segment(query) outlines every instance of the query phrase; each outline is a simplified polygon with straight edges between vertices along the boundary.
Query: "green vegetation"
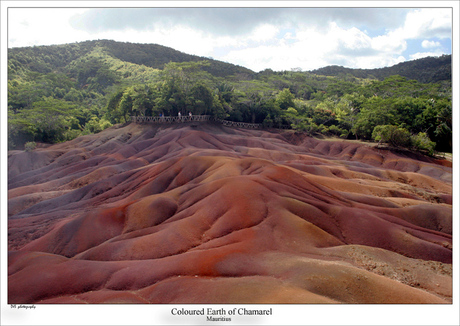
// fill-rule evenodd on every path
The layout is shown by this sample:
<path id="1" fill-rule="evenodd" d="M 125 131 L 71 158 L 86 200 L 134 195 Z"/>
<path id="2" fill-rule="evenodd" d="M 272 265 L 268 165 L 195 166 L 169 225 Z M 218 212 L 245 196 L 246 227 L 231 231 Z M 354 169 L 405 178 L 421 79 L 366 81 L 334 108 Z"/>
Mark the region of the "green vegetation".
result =
<path id="1" fill-rule="evenodd" d="M 233 121 L 261 123 L 268 128 L 290 128 L 312 134 L 322 134 L 344 138 L 368 140 L 421 151 L 432 155 L 434 150 L 448 152 L 452 151 L 452 97 L 450 80 L 431 73 L 436 66 L 443 73 L 447 68 L 446 57 L 423 59 L 379 70 L 379 78 L 390 71 L 418 77 L 418 81 L 394 74 L 378 80 L 362 70 L 339 69 L 340 73 L 333 76 L 325 76 L 315 72 L 289 71 L 275 72 L 269 69 L 256 73 L 244 68 L 213 60 L 191 56 L 157 45 L 121 43 L 110 41 L 94 41 L 66 45 L 15 49 L 9 50 L 8 67 L 8 107 L 9 149 L 22 148 L 26 142 L 56 142 L 69 140 L 83 134 L 96 133 L 114 124 L 128 122 L 131 115 L 146 116 L 189 114 L 207 114 Z"/>
<path id="2" fill-rule="evenodd" d="M 27 152 L 33 151 L 36 147 L 38 145 L 34 142 L 26 142 L 24 146 L 24 150 Z"/>
<path id="3" fill-rule="evenodd" d="M 313 73 L 321 75 L 342 77 L 348 74 L 358 78 L 369 78 L 381 80 L 394 75 L 400 75 L 409 79 L 413 79 L 423 83 L 440 82 L 451 80 L 451 55 L 444 55 L 438 58 L 432 57 L 427 57 L 411 61 L 400 63 L 391 67 L 372 69 L 353 69 L 336 66 L 330 66 L 314 70 Z"/>

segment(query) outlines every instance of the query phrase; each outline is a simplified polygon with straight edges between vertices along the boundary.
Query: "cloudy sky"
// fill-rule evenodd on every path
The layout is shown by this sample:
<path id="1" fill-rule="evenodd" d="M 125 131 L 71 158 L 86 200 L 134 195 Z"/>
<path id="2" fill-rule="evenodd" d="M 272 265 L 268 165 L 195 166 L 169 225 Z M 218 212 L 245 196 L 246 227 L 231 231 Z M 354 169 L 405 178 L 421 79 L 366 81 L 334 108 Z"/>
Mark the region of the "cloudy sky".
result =
<path id="1" fill-rule="evenodd" d="M 236 64 L 258 71 L 268 68 L 275 70 L 288 70 L 295 68 L 310 70 L 330 65 L 339 65 L 352 68 L 375 68 L 394 65 L 400 62 L 427 56 L 436 56 L 452 53 L 452 9 L 432 7 L 437 4 L 433 1 L 430 8 L 310 8 L 307 1 L 294 2 L 297 8 L 276 7 L 258 8 L 215 7 L 216 2 L 206 2 L 208 8 L 81 8 L 8 8 L 8 47 L 18 47 L 69 43 L 98 39 L 109 39 L 118 41 L 138 43 L 154 43 L 170 47 L 183 52 L 212 58 Z M 152 6 L 156 2 L 145 2 L 141 4 Z M 392 2 L 388 5 L 394 5 L 400 2 Z M 107 7 L 107 1 L 101 4 Z"/>

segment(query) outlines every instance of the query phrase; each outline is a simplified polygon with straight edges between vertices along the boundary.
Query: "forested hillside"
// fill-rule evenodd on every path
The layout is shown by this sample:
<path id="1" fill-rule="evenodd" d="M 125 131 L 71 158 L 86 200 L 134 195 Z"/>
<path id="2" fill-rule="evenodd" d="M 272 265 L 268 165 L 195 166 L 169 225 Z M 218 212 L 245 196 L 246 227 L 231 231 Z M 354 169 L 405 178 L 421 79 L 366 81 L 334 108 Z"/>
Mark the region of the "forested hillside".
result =
<path id="1" fill-rule="evenodd" d="M 186 54 L 168 47 L 155 44 L 141 44 L 118 42 L 107 40 L 85 41 L 84 42 L 60 45 L 27 47 L 28 48 L 15 48 L 9 49 L 9 73 L 14 75 L 22 70 L 29 70 L 42 73 L 49 73 L 57 70 L 62 72 L 66 71 L 65 67 L 73 61 L 88 55 L 93 51 L 102 49 L 107 55 L 119 60 L 156 69 L 163 69 L 164 65 L 170 62 L 202 61 L 205 58 L 197 56 Z M 231 64 L 211 59 L 207 59 L 211 65 L 205 69 L 215 76 L 225 76 L 240 73 L 253 73 L 249 69 Z"/>
<path id="2" fill-rule="evenodd" d="M 312 134 L 321 134 L 354 139 L 373 140 L 423 151 L 432 154 L 434 150 L 452 151 L 452 115 L 450 69 L 450 57 L 427 58 L 359 75 L 361 70 L 332 69 L 333 76 L 328 76 L 330 67 L 311 72 L 293 71 L 275 72 L 269 69 L 256 73 L 244 68 L 210 59 L 192 56 L 159 45 L 122 43 L 111 41 L 92 41 L 72 44 L 10 49 L 8 60 L 8 87 L 9 149 L 22 148 L 26 142 L 58 142 L 72 139 L 80 135 L 98 132 L 114 124 L 127 122 L 132 115 L 175 115 L 179 113 L 208 114 L 228 120 L 261 123 L 268 128 L 290 128 Z"/>
<path id="3" fill-rule="evenodd" d="M 339 76 L 349 74 L 355 77 L 362 78 L 375 78 L 382 80 L 393 75 L 398 75 L 424 83 L 438 82 L 451 80 L 451 55 L 444 55 L 440 57 L 427 57 L 405 62 L 389 67 L 374 69 L 356 69 L 346 68 L 339 66 L 330 66 L 311 71 L 316 74 L 330 76 Z"/>

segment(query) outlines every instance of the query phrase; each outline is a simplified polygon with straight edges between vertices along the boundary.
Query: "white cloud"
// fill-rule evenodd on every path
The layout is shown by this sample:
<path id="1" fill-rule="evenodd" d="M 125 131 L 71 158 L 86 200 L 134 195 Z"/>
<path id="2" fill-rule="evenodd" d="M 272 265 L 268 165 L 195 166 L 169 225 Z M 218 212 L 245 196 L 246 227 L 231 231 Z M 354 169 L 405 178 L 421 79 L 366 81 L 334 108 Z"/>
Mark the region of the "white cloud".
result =
<path id="1" fill-rule="evenodd" d="M 69 19 L 74 15 L 85 11 L 87 9 L 43 8 L 8 8 L 8 21 L 9 47 L 60 44 L 86 40 L 87 38 L 87 33 L 80 31 L 75 31 L 68 23 Z"/>
<path id="2" fill-rule="evenodd" d="M 419 52 L 412 54 L 409 56 L 411 60 L 420 59 L 420 58 L 429 57 L 437 57 L 443 55 L 444 53 L 440 51 L 436 51 L 438 52 Z"/>
<path id="3" fill-rule="evenodd" d="M 365 34 L 365 33 L 354 27 L 347 30 L 339 29 L 338 26 L 334 26 L 337 31 L 337 41 L 341 43 L 346 49 L 349 49 L 354 51 L 371 47 L 372 41 L 370 37 Z"/>
<path id="4" fill-rule="evenodd" d="M 395 31 L 390 31 L 389 33 L 372 38 L 372 48 L 383 53 L 389 54 L 393 53 L 400 54 L 407 49 L 407 42 L 398 29 Z"/>
<path id="5" fill-rule="evenodd" d="M 441 46 L 440 42 L 435 41 L 423 40 L 421 44 L 423 48 L 432 48 L 439 47 Z"/>
<path id="6" fill-rule="evenodd" d="M 408 13 L 403 27 L 401 31 L 403 37 L 407 39 L 428 38 L 436 37 L 442 39 L 451 37 L 452 14 L 450 9 L 432 8 L 426 8 L 412 11 Z"/>
<path id="7" fill-rule="evenodd" d="M 275 38 L 279 32 L 279 28 L 273 25 L 266 24 L 262 24 L 255 28 L 247 38 L 250 40 L 258 42 L 265 42 L 271 40 Z"/>
<path id="8" fill-rule="evenodd" d="M 331 22 L 327 28 L 319 28 L 303 26 L 294 34 L 287 32 L 282 39 L 250 48 L 233 50 L 222 59 L 229 62 L 237 62 L 241 65 L 249 67 L 255 71 L 259 71 L 268 68 L 275 70 L 287 70 L 294 67 L 300 67 L 304 70 L 310 70 L 333 64 L 354 68 L 372 68 L 393 65 L 405 60 L 401 54 L 407 47 L 406 41 L 397 35 L 391 33 L 373 38 L 355 27 L 346 29 L 341 27 Z"/>

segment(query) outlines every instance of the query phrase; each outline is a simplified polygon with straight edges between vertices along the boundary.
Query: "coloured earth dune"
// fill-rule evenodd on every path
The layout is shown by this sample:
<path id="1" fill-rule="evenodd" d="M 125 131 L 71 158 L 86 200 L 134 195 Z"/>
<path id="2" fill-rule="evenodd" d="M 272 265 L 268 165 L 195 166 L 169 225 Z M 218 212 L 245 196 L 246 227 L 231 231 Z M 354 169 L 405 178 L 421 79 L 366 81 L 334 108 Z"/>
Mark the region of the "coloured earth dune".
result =
<path id="1" fill-rule="evenodd" d="M 378 148 L 371 144 L 340 140 L 321 140 L 291 131 L 244 130 L 207 123 L 162 126 L 134 124 L 113 127 L 98 134 L 83 136 L 68 142 L 38 148 L 30 152 L 10 151 L 8 160 L 8 303 L 373 303 L 452 303 L 452 167 L 450 162 L 407 152 Z"/>

